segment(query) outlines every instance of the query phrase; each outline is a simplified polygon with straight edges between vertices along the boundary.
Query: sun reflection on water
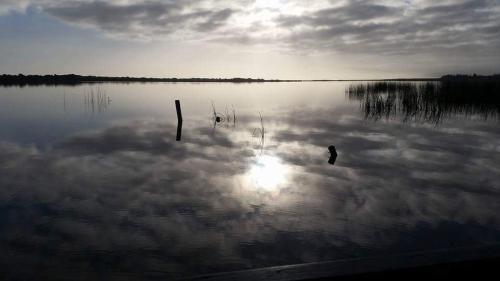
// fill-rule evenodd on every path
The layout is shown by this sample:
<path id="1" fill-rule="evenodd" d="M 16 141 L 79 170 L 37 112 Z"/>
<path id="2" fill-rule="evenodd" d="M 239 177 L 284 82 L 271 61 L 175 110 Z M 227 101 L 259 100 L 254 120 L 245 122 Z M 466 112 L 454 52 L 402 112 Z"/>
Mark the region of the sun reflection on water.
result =
<path id="1" fill-rule="evenodd" d="M 286 183 L 287 180 L 288 170 L 287 166 L 283 164 L 280 158 L 274 156 L 268 155 L 261 155 L 256 157 L 249 170 L 247 174 L 247 178 L 251 183 L 254 186 L 259 189 L 270 191 L 277 190 L 281 186 Z"/>

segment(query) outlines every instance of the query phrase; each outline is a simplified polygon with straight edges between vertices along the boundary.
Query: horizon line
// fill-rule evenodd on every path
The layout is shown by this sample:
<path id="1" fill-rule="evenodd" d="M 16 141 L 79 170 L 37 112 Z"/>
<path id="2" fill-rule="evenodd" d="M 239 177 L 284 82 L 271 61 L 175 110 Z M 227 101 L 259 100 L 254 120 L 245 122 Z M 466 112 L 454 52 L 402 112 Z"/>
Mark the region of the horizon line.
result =
<path id="1" fill-rule="evenodd" d="M 118 75 L 120 76 L 77 74 L 72 73 L 62 74 L 26 74 L 22 73 L 16 74 L 10 74 L 4 73 L 0 75 L 0 80 L 6 76 L 12 78 L 16 77 L 21 78 L 56 78 L 84 78 L 111 79 L 152 80 L 240 80 L 263 81 L 287 81 L 304 82 L 327 81 L 367 81 L 402 80 L 437 80 L 443 77 L 408 77 L 386 78 L 342 78 L 344 79 L 336 78 L 316 78 L 312 79 L 292 78 L 264 78 L 242 77 L 164 77 L 130 76 Z"/>
<path id="2" fill-rule="evenodd" d="M 421 81 L 466 80 L 500 80 L 500 74 L 487 75 L 467 74 L 447 74 L 440 77 L 388 78 L 340 79 L 291 79 L 247 78 L 238 77 L 228 78 L 216 77 L 218 78 L 196 77 L 185 78 L 169 77 L 162 78 L 154 77 L 115 76 L 84 75 L 74 74 L 21 74 L 0 74 L 0 85 L 75 85 L 89 83 L 129 83 L 180 82 L 196 82 L 201 83 L 205 82 L 222 83 L 253 83 L 276 82 L 344 82 L 367 81 L 412 81 L 416 82 Z"/>

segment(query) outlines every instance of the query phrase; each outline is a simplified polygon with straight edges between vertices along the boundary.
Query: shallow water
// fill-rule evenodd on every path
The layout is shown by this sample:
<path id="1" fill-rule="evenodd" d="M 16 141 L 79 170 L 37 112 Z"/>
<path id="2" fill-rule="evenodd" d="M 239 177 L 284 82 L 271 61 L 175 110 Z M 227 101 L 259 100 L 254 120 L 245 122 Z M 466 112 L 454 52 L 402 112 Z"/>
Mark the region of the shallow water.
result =
<path id="1" fill-rule="evenodd" d="M 193 84 L 103 84 L 99 86 L 0 88 L 0 253 L 0 270 L 4 276 L 22 279 L 43 278 L 92 279 L 136 279 L 181 277 L 218 272 L 357 257 L 373 256 L 469 246 L 500 242 L 500 130 L 498 118 L 486 118 L 456 111 L 437 122 L 400 118 L 396 113 L 384 118 L 368 118 L 359 99 L 351 99 L 344 93 L 348 83 Z M 176 141 L 178 128 L 174 99 L 181 100 L 183 119 L 181 141 Z M 335 145 L 338 155 L 334 165 L 330 165 L 329 145 Z M 222 122 L 214 122 L 213 105 Z M 98 87 L 101 91 L 101 101 L 97 100 Z"/>

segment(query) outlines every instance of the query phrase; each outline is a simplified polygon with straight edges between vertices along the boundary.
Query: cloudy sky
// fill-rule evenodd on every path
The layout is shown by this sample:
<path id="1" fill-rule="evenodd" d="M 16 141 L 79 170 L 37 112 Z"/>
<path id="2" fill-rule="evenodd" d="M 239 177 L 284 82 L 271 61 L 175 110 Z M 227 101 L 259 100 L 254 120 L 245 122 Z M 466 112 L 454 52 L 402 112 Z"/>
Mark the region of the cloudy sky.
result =
<path id="1" fill-rule="evenodd" d="M 448 0 L 442 1 L 420 0 L 391 1 L 281 0 L 118 0 L 114 1 L 96 0 L 0 0 L 0 73 L 64 73 L 172 77 L 221 77 L 304 78 L 310 79 L 339 78 L 426 77 L 452 73 L 492 73 L 500 71 L 500 0 Z"/>

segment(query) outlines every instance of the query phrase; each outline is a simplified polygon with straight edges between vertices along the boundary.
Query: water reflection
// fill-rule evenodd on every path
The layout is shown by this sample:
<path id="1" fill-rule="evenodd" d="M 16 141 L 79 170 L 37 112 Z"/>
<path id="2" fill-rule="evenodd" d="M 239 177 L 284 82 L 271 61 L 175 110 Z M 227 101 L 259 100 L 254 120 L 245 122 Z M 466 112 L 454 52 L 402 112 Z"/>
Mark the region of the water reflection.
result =
<path id="1" fill-rule="evenodd" d="M 223 126 L 226 128 L 231 127 L 229 126 L 235 127 L 236 125 L 236 111 L 233 105 L 231 112 L 226 105 L 224 112 L 218 112 L 216 108 L 215 104 L 212 100 L 212 117 L 214 129 L 218 125 Z"/>
<path id="2" fill-rule="evenodd" d="M 97 113 L 101 113 L 107 111 L 109 106 L 111 105 L 111 99 L 106 93 L 104 89 L 99 86 L 95 88 L 91 87 L 87 90 L 84 91 L 84 100 L 85 112 L 94 114 Z M 66 94 L 64 94 L 64 107 L 66 111 Z"/>
<path id="3" fill-rule="evenodd" d="M 176 137 L 176 141 L 181 141 L 182 139 L 182 124 L 183 124 L 182 120 L 178 120 L 177 127 Z"/>
<path id="4" fill-rule="evenodd" d="M 335 107 L 327 106 L 330 95 L 325 95 L 322 106 L 289 108 L 266 115 L 265 123 L 259 120 L 258 109 L 238 114 L 238 125 L 233 129 L 214 132 L 206 110 L 197 115 L 186 106 L 182 142 L 175 141 L 177 129 L 174 110 L 171 118 L 134 118 L 111 122 L 102 127 L 76 130 L 42 148 L 29 143 L 3 139 L 0 143 L 0 248 L 0 267 L 9 269 L 6 279 L 56 279 L 62 276 L 68 279 L 111 279 L 125 276 L 130 279 L 171 278 L 206 273 L 384 254 L 473 245 L 500 241 L 500 166 L 500 131 L 496 121 L 448 120 L 436 126 L 423 123 L 401 126 L 400 122 L 366 122 L 355 105 L 344 103 Z M 333 144 L 342 151 L 333 168 L 325 161 L 326 148 Z M 262 151 L 253 134 L 264 123 L 266 146 Z M 164 107 L 174 108 L 171 99 Z"/>
<path id="5" fill-rule="evenodd" d="M 255 185 L 256 188 L 271 191 L 277 190 L 279 186 L 284 186 L 287 182 L 288 170 L 286 166 L 282 163 L 281 159 L 275 156 L 267 155 L 258 155 L 252 162 L 247 176 L 250 182 Z"/>

